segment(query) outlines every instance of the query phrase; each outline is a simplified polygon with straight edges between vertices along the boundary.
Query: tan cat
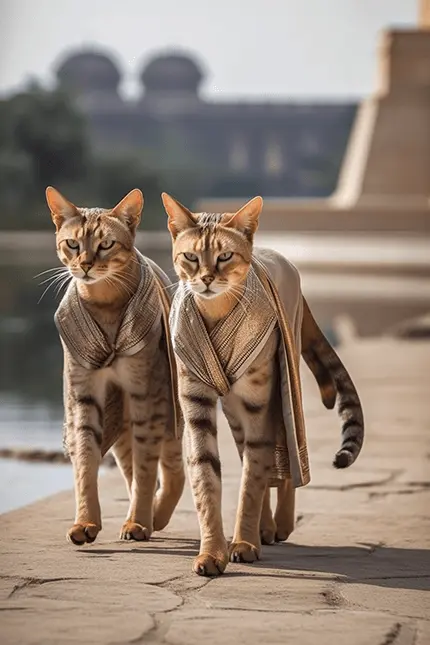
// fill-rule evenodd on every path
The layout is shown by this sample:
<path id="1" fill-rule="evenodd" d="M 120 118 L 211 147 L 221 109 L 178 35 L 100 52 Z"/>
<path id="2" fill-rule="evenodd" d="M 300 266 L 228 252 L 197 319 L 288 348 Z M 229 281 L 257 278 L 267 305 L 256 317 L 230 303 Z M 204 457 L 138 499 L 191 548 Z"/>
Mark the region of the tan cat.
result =
<path id="1" fill-rule="evenodd" d="M 301 353 L 318 381 L 324 406 L 333 408 L 338 394 L 339 412 L 343 419 L 342 445 L 333 462 L 337 468 L 347 467 L 356 459 L 362 446 L 364 429 L 360 401 L 350 377 L 334 351 L 319 329 L 301 293 L 298 271 L 281 255 L 265 249 L 252 249 L 263 201 L 257 196 L 236 213 L 213 214 L 193 213 L 164 192 L 162 199 L 169 218 L 168 225 L 173 241 L 173 260 L 180 282 L 172 306 L 170 322 L 173 346 L 177 355 L 179 375 L 179 396 L 185 420 L 189 470 L 201 533 L 200 553 L 192 568 L 200 575 L 218 575 L 224 571 L 228 560 L 254 562 L 260 555 L 261 544 L 286 539 L 294 527 L 295 487 L 305 485 L 310 479 L 301 402 L 301 393 L 298 363 Z M 216 405 L 219 397 L 233 434 L 243 465 L 239 502 L 233 539 L 229 549 L 224 536 L 221 511 L 221 467 L 217 443 Z M 278 479 L 278 500 L 274 519 L 270 507 L 269 485 L 273 485 L 274 461 Z M 278 438 L 286 435 L 286 445 L 278 450 Z M 282 450 L 288 453 L 287 462 L 282 463 Z"/>
<path id="2" fill-rule="evenodd" d="M 183 491 L 184 481 L 180 420 L 175 414 L 175 391 L 176 371 L 169 343 L 167 316 L 170 302 L 167 296 L 169 281 L 158 266 L 140 254 L 134 246 L 135 233 L 141 217 L 144 197 L 138 189 L 133 190 L 113 209 L 77 208 L 52 187 L 47 187 L 46 197 L 56 229 L 57 255 L 73 277 L 55 316 L 64 351 L 64 443 L 73 464 L 76 502 L 75 522 L 68 532 L 68 539 L 76 545 L 94 541 L 102 526 L 98 490 L 98 470 L 103 455 L 111 448 L 125 479 L 130 500 L 129 510 L 120 535 L 122 539 L 148 540 L 153 530 L 160 530 L 166 526 Z M 161 467 L 161 486 L 154 499 L 159 462 Z"/>

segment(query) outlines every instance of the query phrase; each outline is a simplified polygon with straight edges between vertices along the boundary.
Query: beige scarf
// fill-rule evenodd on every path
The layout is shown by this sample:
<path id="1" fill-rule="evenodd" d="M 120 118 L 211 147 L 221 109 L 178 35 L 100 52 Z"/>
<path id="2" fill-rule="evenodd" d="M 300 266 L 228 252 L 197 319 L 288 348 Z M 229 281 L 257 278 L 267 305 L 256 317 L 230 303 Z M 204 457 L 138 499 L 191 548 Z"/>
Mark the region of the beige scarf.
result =
<path id="1" fill-rule="evenodd" d="M 302 313 L 302 296 L 296 269 L 281 256 L 273 252 L 261 249 L 255 251 L 241 300 L 224 319 L 219 322 L 212 331 L 208 332 L 191 292 L 182 283 L 178 288 L 171 307 L 170 322 L 172 341 L 175 353 L 194 374 L 205 383 L 216 390 L 220 397 L 227 395 L 235 381 L 239 379 L 255 360 L 264 347 L 276 325 L 281 331 L 281 341 L 278 354 L 281 374 L 280 394 L 282 417 L 276 425 L 279 429 L 275 451 L 275 463 L 271 485 L 276 486 L 287 477 L 292 479 L 295 487 L 304 486 L 310 481 L 310 477 L 302 403 L 299 368 Z"/>
<path id="2" fill-rule="evenodd" d="M 181 418 L 177 395 L 177 372 L 174 354 L 172 350 L 168 320 L 171 302 L 171 296 L 167 287 L 171 284 L 168 278 L 158 266 L 135 249 L 141 269 L 140 281 L 137 290 L 127 304 L 113 344 L 108 340 L 103 331 L 88 311 L 79 295 L 76 280 L 72 281 L 55 314 L 55 322 L 60 336 L 73 358 L 86 369 L 95 370 L 110 366 L 116 357 L 132 356 L 151 343 L 162 325 L 165 337 L 171 377 L 170 381 L 173 404 L 175 436 L 181 437 Z"/>

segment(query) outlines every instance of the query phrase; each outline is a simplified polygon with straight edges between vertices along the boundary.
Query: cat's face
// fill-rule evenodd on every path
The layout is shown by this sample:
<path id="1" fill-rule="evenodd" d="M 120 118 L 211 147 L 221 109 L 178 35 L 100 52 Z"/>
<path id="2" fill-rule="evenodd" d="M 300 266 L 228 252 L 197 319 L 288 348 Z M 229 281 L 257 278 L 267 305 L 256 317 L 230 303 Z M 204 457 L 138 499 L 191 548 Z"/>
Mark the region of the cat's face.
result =
<path id="1" fill-rule="evenodd" d="M 139 222 L 143 206 L 143 194 L 137 189 L 131 191 L 115 208 L 108 210 L 97 208 L 78 208 L 68 201 L 55 188 L 47 187 L 46 197 L 56 229 L 57 254 L 62 263 L 66 266 L 73 277 L 88 284 L 107 279 L 115 280 L 115 276 L 130 263 L 133 251 L 136 228 Z"/>
<path id="2" fill-rule="evenodd" d="M 212 214 L 204 213 L 194 214 L 164 192 L 162 196 L 164 206 L 169 217 L 168 225 L 173 241 L 173 259 L 176 273 L 180 279 L 188 285 L 192 292 L 203 298 L 214 298 L 221 294 L 229 291 L 234 292 L 246 277 L 251 263 L 253 236 L 258 226 L 258 219 L 263 203 L 261 197 L 255 197 L 236 213 Z"/>

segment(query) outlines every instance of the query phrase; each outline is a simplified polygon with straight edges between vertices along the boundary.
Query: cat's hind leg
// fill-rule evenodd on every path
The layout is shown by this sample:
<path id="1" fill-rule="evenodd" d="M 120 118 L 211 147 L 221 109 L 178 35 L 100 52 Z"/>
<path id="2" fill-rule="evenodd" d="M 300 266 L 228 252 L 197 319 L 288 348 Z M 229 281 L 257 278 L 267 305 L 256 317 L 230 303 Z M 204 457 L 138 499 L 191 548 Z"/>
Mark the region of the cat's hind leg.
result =
<path id="1" fill-rule="evenodd" d="M 295 523 L 295 489 L 292 483 L 291 479 L 285 479 L 278 488 L 277 493 L 278 499 L 275 513 L 276 533 L 276 541 L 286 541 L 292 532 L 293 532 Z"/>
<path id="2" fill-rule="evenodd" d="M 132 434 L 130 424 L 124 424 L 124 429 L 120 436 L 112 447 L 112 452 L 125 481 L 129 498 L 131 498 L 131 491 L 133 475 L 133 464 L 132 441 Z"/>
<path id="3" fill-rule="evenodd" d="M 156 493 L 154 505 L 154 531 L 160 531 L 166 527 L 181 497 L 184 488 L 185 480 L 182 445 L 182 440 L 172 437 L 164 438 L 161 448 L 160 463 L 160 486 Z"/>
<path id="4" fill-rule="evenodd" d="M 223 411 L 229 424 L 241 462 L 243 463 L 244 441 L 244 430 L 235 413 L 235 408 L 240 405 L 240 401 L 233 394 L 225 398 L 222 402 Z M 276 524 L 273 518 L 270 501 L 270 489 L 268 486 L 264 496 L 260 520 L 260 532 L 261 544 L 270 545 L 275 542 L 276 532 Z"/>
<path id="5" fill-rule="evenodd" d="M 267 545 L 272 545 L 276 540 L 276 536 L 277 526 L 272 513 L 270 495 L 270 487 L 267 485 L 264 496 L 260 522 L 260 535 L 262 544 Z"/>

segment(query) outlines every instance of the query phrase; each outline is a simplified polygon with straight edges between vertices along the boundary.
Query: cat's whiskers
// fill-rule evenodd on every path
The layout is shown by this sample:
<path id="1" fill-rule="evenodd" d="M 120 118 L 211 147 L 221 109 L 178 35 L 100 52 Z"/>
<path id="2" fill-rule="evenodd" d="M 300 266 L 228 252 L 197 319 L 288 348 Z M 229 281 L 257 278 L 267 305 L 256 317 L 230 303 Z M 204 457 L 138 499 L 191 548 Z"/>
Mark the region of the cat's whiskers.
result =
<path id="1" fill-rule="evenodd" d="M 250 303 L 249 299 L 244 296 L 242 292 L 241 291 L 238 296 L 238 294 L 233 285 L 226 293 L 230 295 L 241 307 L 245 313 L 247 312 L 246 308 L 243 303 L 242 299 L 249 304 Z"/>
<path id="2" fill-rule="evenodd" d="M 135 255 L 131 255 L 129 259 L 136 264 L 140 266 L 140 263 L 138 259 Z"/>
<path id="3" fill-rule="evenodd" d="M 42 300 L 45 295 L 49 290 L 52 287 L 56 285 L 61 282 L 64 278 L 65 277 L 63 272 L 59 275 L 54 276 L 45 289 L 39 299 L 37 304 L 39 304 Z M 67 274 L 70 275 L 68 271 L 67 270 Z"/>
<path id="4" fill-rule="evenodd" d="M 136 284 L 130 280 L 124 275 L 116 273 L 112 273 L 109 277 L 111 281 L 120 286 L 119 290 L 121 293 L 121 288 L 129 297 L 133 296 L 136 289 Z"/>
<path id="5" fill-rule="evenodd" d="M 112 276 L 107 276 L 105 279 L 106 283 L 110 286 L 111 286 L 121 295 L 122 295 L 121 291 L 117 284 L 116 283 L 112 278 Z"/>
<path id="6" fill-rule="evenodd" d="M 48 284 L 48 287 L 52 285 L 54 285 L 64 277 L 66 276 L 64 275 L 68 275 L 68 271 L 67 273 L 62 273 L 53 277 L 51 280 L 40 283 L 39 286 L 44 286 L 42 285 Z"/>
<path id="7" fill-rule="evenodd" d="M 245 293 L 244 285 L 242 284 L 234 284 L 229 287 L 227 293 L 231 291 L 234 292 L 236 296 L 238 296 L 242 299 L 249 304 L 251 304 L 251 302 L 249 298 Z"/>
<path id="8" fill-rule="evenodd" d="M 133 291 L 137 288 L 138 281 L 137 279 L 133 279 L 129 274 L 122 272 L 114 272 L 113 275 L 120 280 L 131 287 Z"/>
<path id="9" fill-rule="evenodd" d="M 50 268 L 37 274 L 34 277 L 33 275 L 33 279 L 36 279 L 41 276 L 48 273 L 58 271 L 62 271 L 67 270 L 67 268 L 63 266 L 62 267 L 58 267 Z"/>
<path id="10" fill-rule="evenodd" d="M 66 273 L 68 273 L 68 269 L 65 267 L 63 268 L 58 268 L 56 273 L 49 276 L 39 283 L 39 287 L 40 286 L 49 282 L 58 277 L 62 276 Z"/>
<path id="11" fill-rule="evenodd" d="M 180 282 L 179 280 L 169 285 L 162 286 L 163 290 L 168 290 L 174 288 L 176 288 Z"/>
<path id="12" fill-rule="evenodd" d="M 63 288 L 65 286 L 71 281 L 73 276 L 69 274 L 64 277 L 62 282 L 57 286 L 55 291 L 55 295 L 57 298 L 60 292 Z"/>

